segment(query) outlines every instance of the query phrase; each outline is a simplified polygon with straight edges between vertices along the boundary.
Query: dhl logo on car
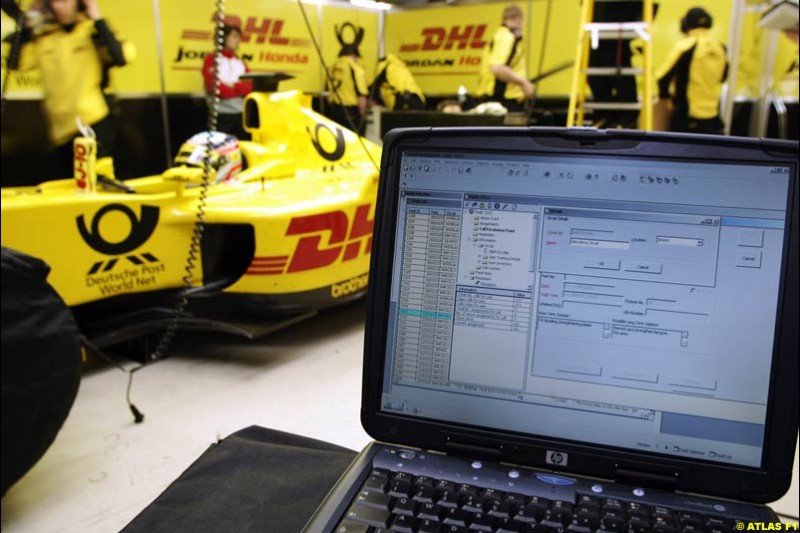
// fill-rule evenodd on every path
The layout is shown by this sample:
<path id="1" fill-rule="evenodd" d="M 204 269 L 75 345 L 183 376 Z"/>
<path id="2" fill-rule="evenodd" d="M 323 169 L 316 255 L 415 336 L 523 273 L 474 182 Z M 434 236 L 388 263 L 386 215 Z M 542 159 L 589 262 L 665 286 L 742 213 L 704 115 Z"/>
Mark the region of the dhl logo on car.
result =
<path id="1" fill-rule="evenodd" d="M 340 260 L 346 262 L 370 253 L 374 219 L 369 219 L 370 204 L 358 205 L 351 225 L 347 213 L 340 210 L 325 213 L 292 218 L 284 236 L 302 236 L 297 242 L 294 252 L 290 255 L 272 256 L 255 256 L 246 273 L 248 275 L 277 275 L 301 272 L 326 267 Z M 326 247 L 320 247 L 324 233 L 330 233 Z"/>

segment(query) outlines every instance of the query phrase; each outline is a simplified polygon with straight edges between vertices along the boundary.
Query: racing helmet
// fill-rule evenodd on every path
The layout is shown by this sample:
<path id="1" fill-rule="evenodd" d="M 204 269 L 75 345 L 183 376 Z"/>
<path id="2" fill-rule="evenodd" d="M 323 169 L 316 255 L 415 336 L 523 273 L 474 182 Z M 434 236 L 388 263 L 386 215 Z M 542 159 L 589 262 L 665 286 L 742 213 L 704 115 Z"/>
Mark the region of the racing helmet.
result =
<path id="1" fill-rule="evenodd" d="M 243 167 L 243 157 L 236 137 L 222 132 L 212 131 L 205 131 L 194 135 L 182 145 L 173 161 L 173 167 L 184 166 L 198 168 L 203 168 L 207 152 L 210 157 L 210 181 L 214 184 L 234 181 L 236 177 Z"/>

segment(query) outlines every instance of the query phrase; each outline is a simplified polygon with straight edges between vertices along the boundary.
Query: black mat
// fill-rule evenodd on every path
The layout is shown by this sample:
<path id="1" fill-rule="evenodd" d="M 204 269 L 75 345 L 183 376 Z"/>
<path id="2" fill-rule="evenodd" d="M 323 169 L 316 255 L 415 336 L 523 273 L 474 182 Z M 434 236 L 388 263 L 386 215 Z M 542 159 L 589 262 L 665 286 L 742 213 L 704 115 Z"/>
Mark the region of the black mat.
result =
<path id="1" fill-rule="evenodd" d="M 329 490 L 357 454 L 353 451 L 324 442 L 257 426 L 251 426 L 235 433 L 213 445 L 153 502 L 123 529 L 123 533 L 194 532 L 299 532 Z"/>

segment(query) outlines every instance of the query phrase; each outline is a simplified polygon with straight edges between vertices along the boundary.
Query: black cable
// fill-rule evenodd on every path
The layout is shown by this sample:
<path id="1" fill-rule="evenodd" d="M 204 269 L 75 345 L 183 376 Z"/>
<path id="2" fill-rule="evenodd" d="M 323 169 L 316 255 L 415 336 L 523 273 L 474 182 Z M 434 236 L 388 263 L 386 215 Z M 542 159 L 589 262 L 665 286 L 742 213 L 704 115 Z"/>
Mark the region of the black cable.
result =
<path id="1" fill-rule="evenodd" d="M 193 289 L 192 280 L 197 261 L 201 251 L 201 247 L 205 224 L 205 212 L 210 182 L 210 173 L 212 146 L 211 139 L 217 126 L 220 85 L 218 73 L 218 61 L 224 41 L 223 27 L 224 21 L 222 7 L 225 0 L 217 0 L 216 22 L 217 20 L 216 39 L 212 71 L 214 78 L 213 95 L 208 101 L 207 139 L 203 164 L 203 177 L 202 184 L 198 197 L 196 217 L 185 267 L 185 273 L 182 278 L 183 289 L 174 310 L 174 313 L 156 347 L 150 356 L 151 361 L 163 358 L 171 346 L 175 336 L 179 322 L 188 304 L 188 294 Z"/>
<path id="2" fill-rule="evenodd" d="M 300 8 L 310 37 L 325 73 L 328 86 L 333 90 L 334 96 L 340 106 L 344 107 L 336 85 L 332 76 L 324 60 L 321 49 L 314 35 L 304 6 L 301 0 L 296 0 Z M 379 166 L 366 146 L 363 138 L 360 134 L 360 129 L 355 129 L 356 126 L 349 114 L 350 113 L 344 113 L 349 126 L 356 134 L 360 144 L 369 159 L 377 171 L 381 171 Z"/>
<path id="3" fill-rule="evenodd" d="M 128 371 L 128 381 L 126 391 L 126 400 L 133 415 L 135 424 L 141 423 L 144 419 L 144 414 L 132 403 L 131 398 L 131 391 L 133 378 L 133 374 L 138 371 L 144 367 L 144 365 L 140 365 Z"/>
<path id="4" fill-rule="evenodd" d="M 552 0 L 547 0 L 547 5 L 545 13 L 544 29 L 542 35 L 541 50 L 537 67 L 537 73 L 534 79 L 539 80 L 541 78 L 549 31 L 552 8 Z M 535 103 L 538 92 L 538 88 L 527 102 L 526 125 L 529 125 L 531 117 L 533 113 Z"/>
<path id="5" fill-rule="evenodd" d="M 133 374 L 143 368 L 146 364 L 141 364 L 131 369 L 127 369 L 117 361 L 91 342 L 84 335 L 80 335 L 79 338 L 82 344 L 94 353 L 114 366 L 124 373 L 128 373 L 128 380 L 126 394 L 126 401 L 131 412 L 133 414 L 135 423 L 141 423 L 144 419 L 144 414 L 132 403 L 130 394 L 132 385 Z"/>
<path id="6" fill-rule="evenodd" d="M 200 190 L 198 194 L 196 216 L 185 267 L 185 273 L 182 279 L 183 287 L 174 309 L 173 314 L 163 332 L 154 350 L 148 357 L 151 361 L 162 359 L 171 348 L 181 318 L 184 314 L 187 306 L 189 293 L 193 288 L 192 281 L 197 262 L 201 253 L 201 248 L 205 224 L 205 212 L 210 184 L 211 161 L 212 153 L 212 136 L 217 127 L 220 86 L 218 67 L 218 60 L 224 45 L 224 17 L 223 12 L 224 0 L 217 0 L 215 17 L 217 22 L 213 67 L 213 75 L 214 79 L 213 94 L 209 99 L 208 104 L 207 139 L 203 164 L 203 178 Z M 136 423 L 140 423 L 145 417 L 130 401 L 133 374 L 145 365 L 130 370 L 126 395 Z"/>
<path id="7" fill-rule="evenodd" d="M 545 15 L 544 32 L 543 30 L 542 39 L 541 50 L 538 63 L 537 70 L 537 78 L 541 76 L 547 44 L 550 22 L 552 7 L 552 0 L 547 0 L 547 5 Z"/>

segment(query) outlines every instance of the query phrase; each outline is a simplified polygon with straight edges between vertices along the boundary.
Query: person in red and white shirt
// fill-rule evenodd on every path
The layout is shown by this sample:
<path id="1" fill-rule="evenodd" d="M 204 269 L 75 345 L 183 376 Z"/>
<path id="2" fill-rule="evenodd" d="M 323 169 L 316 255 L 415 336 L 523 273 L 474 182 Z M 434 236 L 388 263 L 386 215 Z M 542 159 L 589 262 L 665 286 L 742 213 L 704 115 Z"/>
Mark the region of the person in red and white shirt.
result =
<path id="1" fill-rule="evenodd" d="M 225 25 L 223 28 L 223 48 L 217 62 L 217 73 L 219 81 L 219 102 L 217 131 L 228 133 L 233 135 L 240 139 L 249 140 L 250 136 L 245 132 L 242 123 L 243 98 L 252 91 L 252 83 L 240 81 L 240 76 L 250 71 L 247 64 L 235 54 L 243 35 L 239 26 Z M 202 71 L 207 93 L 212 94 L 214 87 L 214 70 L 213 65 L 215 54 L 206 55 Z"/>

